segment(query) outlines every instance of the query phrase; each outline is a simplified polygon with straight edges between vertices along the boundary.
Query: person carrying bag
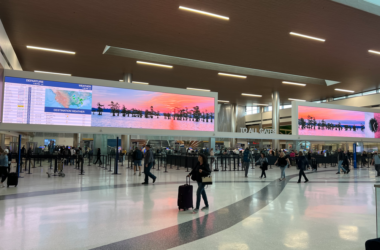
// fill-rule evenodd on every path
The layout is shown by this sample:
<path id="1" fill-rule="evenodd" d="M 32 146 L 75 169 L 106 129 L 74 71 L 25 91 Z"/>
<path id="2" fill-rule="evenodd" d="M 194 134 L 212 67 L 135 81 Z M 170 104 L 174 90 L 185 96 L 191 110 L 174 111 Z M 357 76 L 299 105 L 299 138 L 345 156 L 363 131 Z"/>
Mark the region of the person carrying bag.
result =
<path id="1" fill-rule="evenodd" d="M 204 178 L 210 176 L 211 172 L 209 165 L 207 162 L 207 157 L 201 153 L 198 157 L 198 162 L 191 172 L 189 173 L 188 177 L 192 176 L 191 177 L 191 179 L 197 182 L 198 184 L 196 204 L 196 208 L 191 212 L 196 214 L 199 210 L 201 197 L 201 195 L 206 206 L 201 209 L 201 210 L 205 210 L 209 208 L 207 197 L 205 190 L 205 186 L 210 184 L 211 183 L 212 183 L 211 177 L 207 178 Z"/>
<path id="2" fill-rule="evenodd" d="M 260 158 L 255 162 L 260 164 L 260 168 L 262 171 L 262 173 L 260 179 L 264 176 L 264 178 L 266 178 L 266 174 L 265 172 L 268 168 L 268 160 L 262 152 L 260 155 Z"/>

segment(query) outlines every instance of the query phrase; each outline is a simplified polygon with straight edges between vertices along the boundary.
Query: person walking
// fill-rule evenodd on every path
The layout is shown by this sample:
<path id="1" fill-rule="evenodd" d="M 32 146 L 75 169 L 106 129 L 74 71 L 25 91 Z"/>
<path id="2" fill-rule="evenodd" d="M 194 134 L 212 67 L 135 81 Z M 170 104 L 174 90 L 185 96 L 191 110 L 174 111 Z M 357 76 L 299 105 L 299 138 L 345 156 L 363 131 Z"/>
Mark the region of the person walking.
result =
<path id="1" fill-rule="evenodd" d="M 146 185 L 148 184 L 148 177 L 152 178 L 154 184 L 157 178 L 156 176 L 155 176 L 150 172 L 154 162 L 153 150 L 152 152 L 150 145 L 146 145 L 146 151 L 144 161 L 144 169 L 145 179 L 143 183 L 141 184 Z"/>
<path id="2" fill-rule="evenodd" d="M 210 169 L 212 169 L 214 161 L 215 161 L 215 154 L 213 148 L 211 148 L 210 151 L 211 165 Z"/>
<path id="3" fill-rule="evenodd" d="M 286 155 L 282 152 L 277 160 L 274 165 L 278 164 L 279 168 L 280 166 L 281 172 L 281 177 L 278 179 L 281 181 L 285 179 L 285 171 L 286 167 L 290 165 L 289 159 L 284 156 Z"/>
<path id="4" fill-rule="evenodd" d="M 348 174 L 350 171 L 350 156 L 348 151 L 344 151 L 343 161 L 342 165 L 346 171 L 347 172 L 344 172 Z"/>
<path id="5" fill-rule="evenodd" d="M 205 155 L 201 154 L 198 157 L 198 161 L 196 165 L 191 172 L 186 176 L 191 177 L 191 179 L 197 182 L 198 186 L 198 188 L 196 194 L 197 197 L 196 202 L 196 206 L 192 213 L 197 213 L 199 210 L 201 197 L 201 195 L 206 206 L 201 209 L 201 210 L 205 210 L 209 208 L 209 205 L 206 194 L 205 189 L 206 183 L 205 185 L 202 181 L 202 177 L 206 177 L 206 176 L 210 175 L 211 171 L 207 162 L 207 158 Z"/>
<path id="6" fill-rule="evenodd" d="M 301 181 L 301 177 L 303 176 L 305 180 L 305 184 L 306 183 L 309 181 L 304 172 L 305 171 L 307 166 L 309 166 L 309 163 L 307 159 L 303 154 L 304 153 L 300 151 L 298 155 L 298 162 L 299 174 L 299 178 L 297 183 L 300 183 Z"/>
<path id="7" fill-rule="evenodd" d="M 138 166 L 139 172 L 139 176 L 141 176 L 141 170 L 142 164 L 141 162 L 143 158 L 143 154 L 140 149 L 137 148 L 139 147 L 136 147 L 132 154 L 132 156 L 134 163 L 134 175 L 136 175 L 136 171 Z"/>
<path id="8" fill-rule="evenodd" d="M 265 178 L 266 178 L 266 174 L 265 172 L 268 168 L 268 160 L 265 156 L 264 153 L 261 153 L 260 156 L 260 158 L 255 162 L 260 164 L 260 169 L 261 167 L 262 173 L 260 179 L 264 177 Z"/>
<path id="9" fill-rule="evenodd" d="M 251 161 L 251 156 L 250 151 L 248 147 L 246 147 L 245 151 L 244 149 L 243 158 L 243 166 L 245 169 L 245 177 L 249 177 L 246 175 L 248 174 L 250 159 Z"/>
<path id="10" fill-rule="evenodd" d="M 337 155 L 338 159 L 338 172 L 335 174 L 340 174 L 340 170 L 342 169 L 345 174 L 346 172 L 342 165 L 343 164 L 344 156 L 344 155 L 340 148 L 339 147 Z"/>
<path id="11" fill-rule="evenodd" d="M 102 165 L 101 156 L 101 152 L 100 148 L 98 148 L 97 153 L 97 159 L 95 163 L 93 164 L 97 164 L 98 160 L 100 165 L 101 163 Z"/>
<path id="12" fill-rule="evenodd" d="M 375 150 L 372 161 L 372 165 L 375 164 L 375 168 L 377 175 L 376 173 L 376 177 L 380 177 L 380 158 L 377 152 Z"/>
<path id="13" fill-rule="evenodd" d="M 8 166 L 9 162 L 8 161 L 8 157 L 6 153 L 5 153 L 3 149 L 0 149 L 0 172 L 1 182 L 0 186 L 1 188 L 5 187 L 3 183 L 5 183 L 4 182 L 8 176 Z"/>

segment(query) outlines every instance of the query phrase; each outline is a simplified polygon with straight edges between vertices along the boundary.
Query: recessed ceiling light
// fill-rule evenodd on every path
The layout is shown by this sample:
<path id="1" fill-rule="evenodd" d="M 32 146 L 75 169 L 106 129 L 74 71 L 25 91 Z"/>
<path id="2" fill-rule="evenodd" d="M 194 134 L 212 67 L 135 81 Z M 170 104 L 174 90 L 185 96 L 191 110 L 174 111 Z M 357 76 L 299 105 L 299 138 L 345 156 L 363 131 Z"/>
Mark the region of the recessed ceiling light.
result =
<path id="1" fill-rule="evenodd" d="M 262 97 L 262 95 L 251 94 L 243 93 L 240 95 L 247 96 L 258 97 Z"/>
<path id="2" fill-rule="evenodd" d="M 160 64 L 147 62 L 141 61 L 137 61 L 138 64 L 142 64 L 154 66 L 163 67 L 169 68 L 173 68 L 173 66 L 169 65 Z"/>
<path id="3" fill-rule="evenodd" d="M 229 101 L 223 100 L 218 100 L 218 102 L 229 103 Z"/>
<path id="4" fill-rule="evenodd" d="M 344 92 L 353 93 L 356 91 L 350 90 L 340 89 L 336 88 L 335 91 L 339 91 Z"/>
<path id="5" fill-rule="evenodd" d="M 68 51 L 53 49 L 46 48 L 33 46 L 26 46 L 27 48 L 40 50 L 49 51 L 63 53 L 72 54 L 76 54 L 76 52 Z"/>
<path id="6" fill-rule="evenodd" d="M 253 103 L 254 106 L 270 106 L 267 104 L 261 104 Z"/>
<path id="7" fill-rule="evenodd" d="M 369 50 L 368 49 L 369 52 L 377 54 L 380 54 L 380 52 L 379 51 Z"/>
<path id="8" fill-rule="evenodd" d="M 223 73 L 218 73 L 218 75 L 227 76 L 232 77 L 243 78 L 247 78 L 247 76 L 233 74 Z"/>
<path id="9" fill-rule="evenodd" d="M 124 82 L 124 80 L 119 80 L 119 82 Z"/>
<path id="10" fill-rule="evenodd" d="M 298 36 L 311 39 L 320 41 L 325 42 L 325 39 L 318 38 L 310 36 L 297 33 L 293 32 L 290 32 L 291 36 L 292 35 Z"/>
<path id="11" fill-rule="evenodd" d="M 306 86 L 306 84 L 292 82 L 284 81 L 281 83 L 286 84 L 300 86 Z"/>
<path id="12" fill-rule="evenodd" d="M 132 81 L 132 83 L 137 84 L 141 84 L 148 85 L 150 84 L 146 82 Z"/>
<path id="13" fill-rule="evenodd" d="M 210 92 L 210 90 L 205 89 L 191 88 L 188 87 L 187 89 L 189 90 L 193 90 L 202 91 Z"/>
<path id="14" fill-rule="evenodd" d="M 201 14 L 208 15 L 214 17 L 220 18 L 225 20 L 229 20 L 229 17 L 224 16 L 215 14 L 208 12 L 198 10 L 182 6 L 179 6 L 179 9 L 185 10 L 198 13 Z"/>
<path id="15" fill-rule="evenodd" d="M 71 76 L 71 74 L 59 73 L 52 72 L 40 71 L 35 70 L 34 72 L 39 73 L 54 74 L 58 75 L 62 75 Z"/>
<path id="16" fill-rule="evenodd" d="M 298 99 L 288 98 L 288 100 L 293 101 L 299 101 L 306 102 L 306 100 Z"/>

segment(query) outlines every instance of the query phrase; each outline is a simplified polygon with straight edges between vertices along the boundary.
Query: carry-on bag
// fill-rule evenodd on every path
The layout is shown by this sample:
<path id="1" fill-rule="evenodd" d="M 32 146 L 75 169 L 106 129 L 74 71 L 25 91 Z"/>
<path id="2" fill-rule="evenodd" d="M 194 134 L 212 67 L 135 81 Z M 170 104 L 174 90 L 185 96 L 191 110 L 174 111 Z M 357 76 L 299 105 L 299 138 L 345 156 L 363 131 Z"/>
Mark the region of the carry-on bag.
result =
<path id="1" fill-rule="evenodd" d="M 183 209 L 184 210 L 188 210 L 189 208 L 193 208 L 193 187 L 194 186 L 190 185 L 190 177 L 187 177 L 186 179 L 186 184 L 184 185 L 179 186 L 178 194 L 178 198 L 177 202 L 179 210 Z M 187 181 L 188 179 L 189 181 L 188 183 Z"/>
<path id="2" fill-rule="evenodd" d="M 8 174 L 7 183 L 7 187 L 12 186 L 13 186 L 17 187 L 18 183 L 18 174 L 14 172 Z"/>

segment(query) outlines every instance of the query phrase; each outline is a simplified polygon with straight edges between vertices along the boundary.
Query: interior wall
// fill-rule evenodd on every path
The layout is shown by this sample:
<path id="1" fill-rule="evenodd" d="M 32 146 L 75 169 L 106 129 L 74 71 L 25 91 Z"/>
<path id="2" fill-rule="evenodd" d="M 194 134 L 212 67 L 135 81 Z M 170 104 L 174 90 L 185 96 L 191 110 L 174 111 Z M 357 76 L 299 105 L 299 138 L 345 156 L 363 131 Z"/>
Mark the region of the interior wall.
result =
<path id="1" fill-rule="evenodd" d="M 36 142 L 38 146 L 44 146 L 44 140 L 47 139 L 55 139 L 56 141 L 56 145 L 69 146 L 73 146 L 73 134 L 67 134 L 49 133 L 35 133 L 35 135 L 29 137 L 29 141 Z"/>

